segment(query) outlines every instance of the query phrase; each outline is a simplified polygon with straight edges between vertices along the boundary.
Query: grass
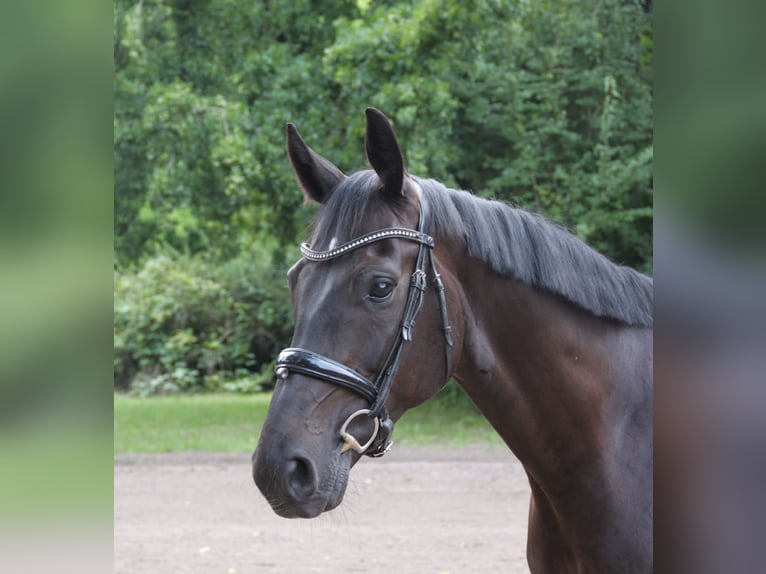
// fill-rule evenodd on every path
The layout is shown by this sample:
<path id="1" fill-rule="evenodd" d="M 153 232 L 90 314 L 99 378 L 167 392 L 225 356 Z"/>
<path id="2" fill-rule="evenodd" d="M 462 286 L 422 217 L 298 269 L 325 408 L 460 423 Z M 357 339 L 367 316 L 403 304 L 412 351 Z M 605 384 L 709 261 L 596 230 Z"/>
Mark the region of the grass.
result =
<path id="1" fill-rule="evenodd" d="M 241 395 L 235 394 L 213 394 L 168 396 L 144 398 L 130 397 L 116 394 L 114 398 L 114 452 L 174 452 L 194 450 L 240 452 L 254 449 L 271 398 L 268 394 Z"/>
<path id="2" fill-rule="evenodd" d="M 252 451 L 256 444 L 267 410 L 271 395 L 264 393 L 255 395 L 215 394 L 138 398 L 114 394 L 114 451 L 124 453 L 152 453 L 197 450 L 227 452 Z M 458 400 L 451 393 L 436 398 L 406 413 L 396 426 L 394 438 L 397 445 L 452 445 L 461 446 L 476 444 L 500 445 L 501 441 L 487 422 L 466 399 Z"/>

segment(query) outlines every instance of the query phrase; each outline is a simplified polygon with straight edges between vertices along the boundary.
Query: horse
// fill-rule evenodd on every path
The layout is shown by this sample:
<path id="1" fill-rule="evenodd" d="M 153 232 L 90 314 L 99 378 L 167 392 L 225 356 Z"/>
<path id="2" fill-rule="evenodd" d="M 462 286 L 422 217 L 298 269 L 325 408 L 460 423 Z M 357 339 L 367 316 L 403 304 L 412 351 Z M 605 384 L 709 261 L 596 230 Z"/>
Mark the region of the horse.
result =
<path id="1" fill-rule="evenodd" d="M 252 461 L 253 481 L 279 516 L 311 518 L 338 507 L 343 498 L 352 466 L 364 455 L 377 457 L 389 450 L 394 423 L 408 410 L 430 399 L 453 377 L 522 464 L 532 488 L 528 519 L 527 560 L 531 573 L 646 573 L 652 571 L 653 471 L 653 400 L 652 381 L 653 279 L 609 260 L 562 227 L 537 214 L 409 174 L 391 122 L 379 109 L 366 109 L 365 153 L 372 168 L 348 175 L 309 147 L 291 122 L 286 129 L 287 155 L 305 200 L 320 203 L 309 242 L 301 244 L 302 257 L 287 273 L 294 308 L 295 328 L 291 345 L 277 356 L 275 389 Z"/>

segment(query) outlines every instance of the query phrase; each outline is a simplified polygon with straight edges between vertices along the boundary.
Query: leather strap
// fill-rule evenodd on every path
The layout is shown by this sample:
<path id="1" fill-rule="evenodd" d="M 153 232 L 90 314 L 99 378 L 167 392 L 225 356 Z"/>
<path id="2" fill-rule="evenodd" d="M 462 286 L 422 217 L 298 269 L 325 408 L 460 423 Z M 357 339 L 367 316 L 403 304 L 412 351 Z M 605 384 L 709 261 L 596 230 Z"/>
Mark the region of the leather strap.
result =
<path id="1" fill-rule="evenodd" d="M 275 366 L 277 374 L 281 379 L 283 373 L 295 372 L 317 378 L 343 386 L 361 395 L 371 403 L 375 400 L 378 393 L 377 387 L 368 379 L 356 371 L 340 363 L 314 352 L 299 348 L 286 348 L 279 353 Z"/>

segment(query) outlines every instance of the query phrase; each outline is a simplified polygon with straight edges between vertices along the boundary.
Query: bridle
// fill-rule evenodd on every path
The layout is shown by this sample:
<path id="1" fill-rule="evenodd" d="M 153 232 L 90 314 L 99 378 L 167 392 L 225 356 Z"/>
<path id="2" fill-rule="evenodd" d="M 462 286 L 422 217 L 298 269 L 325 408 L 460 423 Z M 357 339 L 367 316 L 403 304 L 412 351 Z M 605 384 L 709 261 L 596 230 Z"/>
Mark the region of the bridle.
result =
<path id="1" fill-rule="evenodd" d="M 300 248 L 304 258 L 310 262 L 322 262 L 340 257 L 371 243 L 393 238 L 417 242 L 419 248 L 401 321 L 395 340 L 374 382 L 353 369 L 322 355 L 300 348 L 287 348 L 281 351 L 277 359 L 275 369 L 277 377 L 284 381 L 294 372 L 341 386 L 353 391 L 365 398 L 371 405 L 369 409 L 361 409 L 350 415 L 341 428 L 340 435 L 344 442 L 341 452 L 348 450 L 374 457 L 383 456 L 391 448 L 390 436 L 393 430 L 393 424 L 384 406 L 401 361 L 403 348 L 412 338 L 412 331 L 422 306 L 427 283 L 427 266 L 429 262 L 440 311 L 440 315 L 445 342 L 445 385 L 451 373 L 451 348 L 453 344 L 447 311 L 444 285 L 433 258 L 434 238 L 428 235 L 429 219 L 428 207 L 423 197 L 419 199 L 418 230 L 402 228 L 386 228 L 363 235 L 327 251 L 315 251 L 306 243 L 301 244 Z M 374 427 L 372 437 L 362 445 L 347 430 L 351 421 L 364 414 L 373 419 Z"/>

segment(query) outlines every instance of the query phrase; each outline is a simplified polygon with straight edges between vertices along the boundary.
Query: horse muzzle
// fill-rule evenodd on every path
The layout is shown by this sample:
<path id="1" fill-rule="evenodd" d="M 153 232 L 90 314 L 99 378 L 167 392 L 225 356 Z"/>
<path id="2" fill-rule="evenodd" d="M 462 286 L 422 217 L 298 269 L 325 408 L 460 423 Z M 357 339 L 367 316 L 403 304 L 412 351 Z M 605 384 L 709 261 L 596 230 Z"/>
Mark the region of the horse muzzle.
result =
<path id="1" fill-rule="evenodd" d="M 300 450 L 271 448 L 260 444 L 253 454 L 252 463 L 253 477 L 256 485 L 277 515 L 287 518 L 313 518 L 338 506 L 342 500 L 346 489 L 350 469 L 352 465 L 352 453 L 334 456 L 333 460 L 320 462 Z"/>

